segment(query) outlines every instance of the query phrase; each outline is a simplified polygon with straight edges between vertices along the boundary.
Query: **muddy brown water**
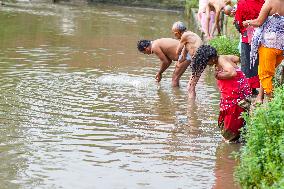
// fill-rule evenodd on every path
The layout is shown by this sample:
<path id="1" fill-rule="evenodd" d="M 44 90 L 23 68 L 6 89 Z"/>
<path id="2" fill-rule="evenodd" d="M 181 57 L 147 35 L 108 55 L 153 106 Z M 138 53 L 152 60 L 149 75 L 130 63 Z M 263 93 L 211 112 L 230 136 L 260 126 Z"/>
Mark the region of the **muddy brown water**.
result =
<path id="1" fill-rule="evenodd" d="M 55 5 L 24 2 L 0 7 L 0 163 L 0 189 L 52 188 L 81 189 L 105 188 L 110 189 L 161 189 L 189 188 L 196 189 L 234 189 L 232 172 L 237 162 L 229 155 L 233 151 L 238 151 L 240 146 L 222 142 L 217 126 L 219 95 L 211 69 L 207 69 L 197 86 L 197 101 L 188 101 L 186 87 L 190 70 L 183 75 L 180 88 L 171 88 L 171 75 L 174 68 L 173 64 L 164 74 L 160 84 L 155 84 L 154 77 L 159 67 L 159 60 L 154 56 L 148 56 L 138 53 L 136 49 L 136 41 L 143 38 L 152 39 L 172 36 L 170 29 L 173 22 L 177 20 L 185 20 L 181 13 L 149 9 L 108 6 L 77 6 Z"/>

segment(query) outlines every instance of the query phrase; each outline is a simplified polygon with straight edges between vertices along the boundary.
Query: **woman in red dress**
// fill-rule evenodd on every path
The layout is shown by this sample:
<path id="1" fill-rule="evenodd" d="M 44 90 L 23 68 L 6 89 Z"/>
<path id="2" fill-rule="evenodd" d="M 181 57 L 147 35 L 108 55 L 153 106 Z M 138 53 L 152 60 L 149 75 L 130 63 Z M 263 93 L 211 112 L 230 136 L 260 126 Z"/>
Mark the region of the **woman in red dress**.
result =
<path id="1" fill-rule="evenodd" d="M 221 133 L 224 138 L 229 141 L 235 141 L 239 139 L 240 133 L 240 128 L 244 127 L 245 121 L 240 115 L 247 110 L 239 104 L 248 99 L 251 95 L 251 89 L 246 78 L 244 74 L 237 65 L 239 62 L 239 57 L 232 55 L 218 55 L 216 49 L 208 45 L 202 45 L 198 50 L 195 55 L 195 60 L 192 64 L 193 75 L 200 75 L 200 71 L 201 73 L 207 65 L 215 66 L 215 77 L 217 80 L 217 84 L 221 94 L 220 109 L 220 113 L 218 121 L 218 125 L 221 130 Z"/>

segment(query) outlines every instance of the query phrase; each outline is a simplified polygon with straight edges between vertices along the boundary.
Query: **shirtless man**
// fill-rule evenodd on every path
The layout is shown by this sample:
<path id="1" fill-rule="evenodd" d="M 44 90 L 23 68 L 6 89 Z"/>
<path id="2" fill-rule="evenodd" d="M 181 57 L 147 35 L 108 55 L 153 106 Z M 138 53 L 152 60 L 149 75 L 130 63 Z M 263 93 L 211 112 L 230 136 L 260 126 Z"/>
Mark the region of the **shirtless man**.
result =
<path id="1" fill-rule="evenodd" d="M 200 37 L 196 34 L 192 32 L 187 30 L 186 26 L 181 22 L 179 21 L 174 23 L 172 27 L 172 31 L 177 39 L 181 40 L 180 41 L 176 50 L 176 55 L 179 56 L 178 63 L 176 64 L 179 64 L 185 60 L 189 61 L 190 62 L 194 62 L 195 56 L 195 54 L 198 49 L 203 43 Z M 195 98 L 196 95 L 195 88 L 200 76 L 192 75 L 190 81 L 189 79 L 188 86 L 189 98 Z"/>
<path id="2" fill-rule="evenodd" d="M 212 39 L 215 31 L 217 28 L 218 35 L 221 35 L 221 31 L 220 22 L 221 11 L 226 7 L 225 12 L 223 12 L 229 16 L 231 11 L 227 10 L 230 9 L 227 5 L 232 5 L 232 4 L 231 0 L 209 0 L 206 6 L 205 10 L 206 16 L 207 14 L 205 35 L 206 36 L 208 40 Z M 213 25 L 211 29 L 211 31 L 209 31 L 210 13 L 211 11 L 215 12 L 215 20 Z"/>
<path id="3" fill-rule="evenodd" d="M 162 38 L 153 41 L 147 40 L 142 40 L 138 41 L 137 46 L 138 50 L 143 53 L 146 54 L 153 54 L 153 53 L 160 59 L 161 63 L 161 64 L 160 68 L 155 77 L 156 81 L 160 82 L 162 78 L 162 73 L 169 67 L 172 62 L 172 61 L 176 61 L 178 60 L 178 56 L 176 54 L 176 50 L 178 46 L 179 42 L 180 41 L 170 38 Z M 190 64 L 190 62 L 186 60 L 183 61 L 178 64 L 176 64 L 175 69 L 172 76 L 172 86 L 174 87 L 178 87 L 180 78 Z"/>

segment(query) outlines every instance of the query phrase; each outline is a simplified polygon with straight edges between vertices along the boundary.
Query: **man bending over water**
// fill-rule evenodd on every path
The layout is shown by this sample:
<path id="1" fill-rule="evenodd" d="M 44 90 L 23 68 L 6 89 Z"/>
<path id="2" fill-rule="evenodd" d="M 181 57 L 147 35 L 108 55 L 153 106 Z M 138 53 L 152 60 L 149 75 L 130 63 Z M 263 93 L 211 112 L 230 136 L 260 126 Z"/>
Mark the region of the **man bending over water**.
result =
<path id="1" fill-rule="evenodd" d="M 195 54 L 198 49 L 203 43 L 201 39 L 197 34 L 187 30 L 186 26 L 181 22 L 179 21 L 174 23 L 172 27 L 172 31 L 177 39 L 181 40 L 180 41 L 176 50 L 176 55 L 179 56 L 178 63 L 176 64 L 179 64 L 185 60 L 189 61 L 190 62 L 194 62 L 195 60 Z M 196 94 L 195 89 L 195 87 L 199 79 L 200 75 L 192 75 L 190 80 L 189 81 L 188 86 L 189 98 L 195 98 Z"/>
<path id="2" fill-rule="evenodd" d="M 160 59 L 161 63 L 161 64 L 160 68 L 155 77 L 157 82 L 160 82 L 162 78 L 162 73 L 169 67 L 172 62 L 172 61 L 176 61 L 178 60 L 178 56 L 176 54 L 176 50 L 178 46 L 179 42 L 179 41 L 174 39 L 168 38 L 163 38 L 152 41 L 148 40 L 142 40 L 138 41 L 137 46 L 138 50 L 143 53 L 146 54 L 153 54 L 153 53 Z M 173 73 L 172 80 L 172 86 L 176 87 L 179 86 L 179 82 L 180 78 L 190 64 L 190 61 L 185 60 L 176 65 Z"/>

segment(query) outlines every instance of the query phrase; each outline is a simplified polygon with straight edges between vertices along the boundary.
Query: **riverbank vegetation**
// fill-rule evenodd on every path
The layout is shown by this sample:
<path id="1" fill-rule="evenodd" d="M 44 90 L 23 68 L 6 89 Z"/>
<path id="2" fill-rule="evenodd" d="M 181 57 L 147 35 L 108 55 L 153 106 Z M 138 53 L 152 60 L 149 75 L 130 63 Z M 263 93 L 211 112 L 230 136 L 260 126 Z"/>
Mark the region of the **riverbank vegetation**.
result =
<path id="1" fill-rule="evenodd" d="M 185 3 L 185 15 L 190 19 L 192 19 L 191 16 L 192 18 L 192 14 L 195 14 L 197 12 L 198 6 L 198 0 L 186 0 Z M 191 12 L 195 9 L 197 10 L 195 11 L 194 12 L 194 13 Z"/>
<path id="2" fill-rule="evenodd" d="M 241 149 L 240 160 L 240 164 L 237 168 L 235 174 L 236 179 L 244 189 L 250 189 L 254 188 L 263 189 L 277 189 L 284 188 L 284 86 L 283 86 L 276 89 L 272 101 L 257 108 L 255 110 L 250 116 L 245 116 L 247 124 L 245 136 L 246 142 L 245 146 Z"/>
<path id="3" fill-rule="evenodd" d="M 235 55 L 239 56 L 239 50 L 238 48 L 239 40 L 234 38 L 230 38 L 225 36 L 221 36 L 214 38 L 208 42 L 208 44 L 214 47 L 218 52 L 218 54 L 223 55 Z"/>

